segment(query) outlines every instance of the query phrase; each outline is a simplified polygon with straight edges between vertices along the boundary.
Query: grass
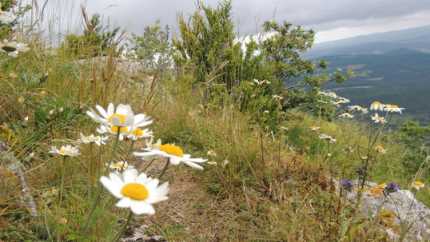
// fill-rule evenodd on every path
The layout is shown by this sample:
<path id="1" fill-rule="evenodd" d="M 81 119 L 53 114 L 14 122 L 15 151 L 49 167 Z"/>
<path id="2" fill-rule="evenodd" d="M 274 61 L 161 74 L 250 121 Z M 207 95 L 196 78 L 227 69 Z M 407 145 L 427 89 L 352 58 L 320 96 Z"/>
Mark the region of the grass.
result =
<path id="1" fill-rule="evenodd" d="M 0 94 L 1 122 L 0 137 L 10 146 L 10 152 L 22 161 L 28 183 L 37 205 L 39 216 L 32 219 L 21 200 L 20 181 L 8 168 L 8 162 L 0 162 L 0 241 L 110 241 L 124 222 L 126 211 L 114 207 L 115 199 L 105 191 L 92 219 L 88 220 L 98 183 L 87 178 L 89 162 L 107 163 L 111 158 L 109 154 L 112 144 L 101 148 L 82 146 L 81 157 L 66 159 L 65 195 L 62 205 L 57 202 L 60 171 L 63 167 L 60 158 L 48 155 L 49 146 L 75 142 L 80 132 L 87 134 L 94 132 L 95 124 L 85 115 L 85 111 L 96 104 L 105 105 L 109 102 L 130 104 L 136 111 L 148 113 L 154 120 L 153 131 L 163 141 L 179 144 L 195 157 L 207 157 L 218 165 L 206 165 L 204 173 L 181 167 L 169 170 L 165 178 L 171 183 L 170 200 L 156 205 L 157 214 L 152 217 L 147 216 L 135 217 L 130 228 L 147 225 L 146 234 L 161 235 L 169 241 L 381 241 L 388 240 L 377 222 L 356 212 L 356 208 L 340 197 L 329 176 L 354 178 L 357 166 L 362 163 L 360 151 L 366 145 L 369 128 L 361 123 L 349 121 L 329 122 L 292 110 L 283 124 L 288 130 L 276 137 L 263 131 L 251 122 L 252 114 L 242 113 L 228 97 L 222 107 L 205 107 L 201 105 L 203 91 L 191 85 L 187 79 L 181 79 L 172 74 L 156 82 L 154 88 L 150 88 L 152 77 L 142 73 L 131 73 L 119 67 L 116 59 L 109 57 L 84 61 L 71 58 L 60 52 L 55 55 L 48 55 L 45 49 L 35 44 L 30 52 L 15 59 L 1 58 Z M 404 147 L 396 143 L 387 134 L 381 142 L 389 151 L 372 166 L 370 179 L 377 182 L 394 181 L 406 188 L 413 176 L 403 170 L 401 160 Z M 128 159 L 141 170 L 147 165 L 130 156 L 128 152 L 130 143 L 125 142 L 120 145 L 117 159 Z M 320 140 L 317 133 L 311 130 L 311 126 L 320 126 L 322 131 L 338 139 L 336 144 L 330 145 Z M 161 170 L 163 163 L 157 160 L 148 173 L 155 174 Z M 430 204 L 429 192 L 425 190 L 420 197 L 426 204 Z M 88 230 L 84 225 L 89 222 Z M 49 114 L 52 109 L 56 114 Z"/>

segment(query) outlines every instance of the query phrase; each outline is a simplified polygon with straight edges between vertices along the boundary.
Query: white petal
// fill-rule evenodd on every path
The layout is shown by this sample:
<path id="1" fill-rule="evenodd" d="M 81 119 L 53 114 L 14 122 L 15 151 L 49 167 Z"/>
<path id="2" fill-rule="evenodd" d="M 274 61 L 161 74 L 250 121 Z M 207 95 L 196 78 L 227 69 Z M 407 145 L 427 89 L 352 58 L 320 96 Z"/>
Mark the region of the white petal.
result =
<path id="1" fill-rule="evenodd" d="M 182 158 L 175 156 L 169 156 L 169 160 L 172 165 L 179 165 L 181 163 L 182 159 Z"/>
<path id="2" fill-rule="evenodd" d="M 197 165 L 197 164 L 187 160 L 186 160 L 184 161 L 183 162 L 183 163 L 191 167 L 196 169 L 203 170 L 203 167 L 199 165 Z"/>
<path id="3" fill-rule="evenodd" d="M 146 174 L 145 173 L 141 173 L 136 179 L 136 180 L 138 183 L 147 184 L 148 180 L 148 178 Z"/>
<path id="4" fill-rule="evenodd" d="M 115 111 L 115 107 L 114 107 L 113 103 L 109 103 L 107 111 L 108 116 L 109 116 L 113 115 Z"/>
<path id="5" fill-rule="evenodd" d="M 108 118 L 108 115 L 104 108 L 103 109 L 100 105 L 96 105 L 96 108 L 101 115 L 105 118 Z"/>
<path id="6" fill-rule="evenodd" d="M 100 181 L 107 190 L 113 195 L 118 198 L 122 198 L 121 192 L 121 188 L 120 184 L 119 184 L 104 176 L 103 175 L 100 179 Z"/>
<path id="7" fill-rule="evenodd" d="M 125 197 L 123 198 L 115 204 L 117 205 L 115 206 L 122 208 L 126 208 L 130 207 L 132 203 L 130 199 L 131 198 Z"/>
<path id="8" fill-rule="evenodd" d="M 154 210 L 153 206 L 145 202 L 137 201 L 131 201 L 131 209 L 134 214 L 139 215 L 146 214 L 151 215 L 155 214 L 155 210 Z"/>
<path id="9" fill-rule="evenodd" d="M 123 177 L 124 183 L 130 183 L 135 182 L 138 175 L 138 171 L 135 169 L 128 169 L 123 172 Z"/>

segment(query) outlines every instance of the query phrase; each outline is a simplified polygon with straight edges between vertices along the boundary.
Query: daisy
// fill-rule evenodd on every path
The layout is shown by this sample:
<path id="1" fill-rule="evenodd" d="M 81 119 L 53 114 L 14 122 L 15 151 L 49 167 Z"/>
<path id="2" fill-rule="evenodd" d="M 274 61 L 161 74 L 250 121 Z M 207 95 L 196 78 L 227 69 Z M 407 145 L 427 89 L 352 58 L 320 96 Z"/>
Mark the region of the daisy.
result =
<path id="1" fill-rule="evenodd" d="M 79 142 L 85 144 L 95 144 L 99 146 L 104 145 L 105 145 L 107 140 L 108 140 L 108 137 L 98 136 L 94 136 L 96 135 L 92 134 L 88 136 L 86 136 L 81 133 L 80 136 Z"/>
<path id="2" fill-rule="evenodd" d="M 113 162 L 109 165 L 108 163 L 108 165 L 111 170 L 120 171 L 125 170 L 131 168 L 135 168 L 131 165 L 129 165 L 127 161 L 119 161 L 117 162 Z"/>
<path id="3" fill-rule="evenodd" d="M 107 190 L 114 196 L 120 200 L 116 204 L 117 207 L 122 208 L 130 208 L 133 213 L 137 215 L 147 214 L 151 215 L 155 214 L 155 208 L 151 205 L 168 199 L 167 194 L 169 189 L 167 182 L 159 185 L 159 179 L 150 178 L 144 173 L 140 173 L 140 175 L 136 169 L 127 169 L 121 174 L 116 172 L 110 173 L 109 177 L 103 176 L 99 180 Z"/>
<path id="4" fill-rule="evenodd" d="M 386 150 L 382 145 L 378 145 L 375 147 L 375 151 L 378 153 L 382 154 L 386 154 Z"/>
<path id="5" fill-rule="evenodd" d="M 336 139 L 330 136 L 331 135 L 324 134 L 320 134 L 319 137 L 321 140 L 325 140 L 332 144 L 335 143 L 336 143 Z"/>
<path id="6" fill-rule="evenodd" d="M 411 187 L 418 191 L 419 190 L 425 187 L 425 184 L 423 182 L 419 181 L 414 181 L 411 185 Z"/>
<path id="7" fill-rule="evenodd" d="M 345 118 L 350 119 L 354 118 L 354 115 L 352 115 L 348 113 L 344 113 L 338 116 L 340 118 Z"/>
<path id="8" fill-rule="evenodd" d="M 148 125 L 152 123 L 149 117 L 144 114 L 139 114 L 135 115 L 129 105 L 119 104 L 116 108 L 111 102 L 108 106 L 107 111 L 100 106 L 96 104 L 96 108 L 99 114 L 91 108 L 87 113 L 91 118 L 95 121 L 101 124 L 101 126 L 98 131 L 101 132 L 107 132 L 115 134 L 122 133 L 120 134 L 127 133 L 136 128 L 140 128 Z"/>
<path id="9" fill-rule="evenodd" d="M 378 101 L 374 101 L 370 106 L 370 110 L 375 111 L 383 111 L 385 106 L 385 105 Z"/>
<path id="10" fill-rule="evenodd" d="M 385 118 L 383 117 L 378 115 L 378 113 L 375 113 L 371 118 L 374 122 L 375 123 L 385 124 L 386 122 Z"/>
<path id="11" fill-rule="evenodd" d="M 136 141 L 139 139 L 152 138 L 153 136 L 153 132 L 151 130 L 147 129 L 135 128 L 130 132 L 128 133 L 127 138 L 131 140 Z"/>
<path id="12" fill-rule="evenodd" d="M 80 155 L 79 149 L 70 145 L 64 145 L 66 146 L 61 146 L 59 150 L 56 146 L 52 146 L 50 151 L 49 152 L 50 154 L 61 155 L 59 156 L 70 157 L 75 157 L 79 155 Z"/>
<path id="13" fill-rule="evenodd" d="M 353 112 L 360 112 L 364 114 L 367 114 L 368 113 L 368 109 L 360 106 L 358 105 L 352 105 L 348 107 L 349 110 Z"/>
<path id="14" fill-rule="evenodd" d="M 311 126 L 310 129 L 315 132 L 320 130 L 321 128 L 318 126 Z"/>
<path id="15" fill-rule="evenodd" d="M 402 114 L 402 112 L 404 109 L 405 108 L 401 108 L 397 105 L 389 104 L 385 104 L 387 105 L 384 105 L 383 111 L 390 113 L 397 113 Z"/>
<path id="16" fill-rule="evenodd" d="M 143 149 L 145 152 L 134 152 L 134 155 L 143 159 L 144 157 L 159 156 L 164 157 L 169 159 L 169 163 L 173 165 L 178 165 L 183 163 L 191 167 L 196 169 L 203 170 L 203 167 L 198 163 L 204 163 L 208 160 L 200 158 L 191 158 L 191 155 L 185 154 L 182 148 L 174 144 L 162 144 L 159 139 L 158 142 L 154 144 L 148 144 L 148 147 Z"/>

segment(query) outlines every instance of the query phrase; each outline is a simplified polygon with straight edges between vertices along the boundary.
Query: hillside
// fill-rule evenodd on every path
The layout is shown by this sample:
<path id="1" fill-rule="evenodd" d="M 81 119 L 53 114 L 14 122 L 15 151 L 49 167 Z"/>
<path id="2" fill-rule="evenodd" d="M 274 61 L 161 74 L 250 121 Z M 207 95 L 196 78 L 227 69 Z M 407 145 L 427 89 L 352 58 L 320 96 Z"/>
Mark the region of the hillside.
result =
<path id="1" fill-rule="evenodd" d="M 313 47 L 308 56 L 309 58 L 326 59 L 333 69 L 340 68 L 344 70 L 350 68 L 356 72 L 357 76 L 340 85 L 330 85 L 326 87 L 337 91 L 360 104 L 367 105 L 374 100 L 385 100 L 389 102 L 395 102 L 406 108 L 405 114 L 421 121 L 425 122 L 430 120 L 430 113 L 427 109 L 429 99 L 427 94 L 430 90 L 430 72 L 428 68 L 430 64 L 430 27 L 419 28 L 385 33 L 375 34 L 320 44 Z"/>

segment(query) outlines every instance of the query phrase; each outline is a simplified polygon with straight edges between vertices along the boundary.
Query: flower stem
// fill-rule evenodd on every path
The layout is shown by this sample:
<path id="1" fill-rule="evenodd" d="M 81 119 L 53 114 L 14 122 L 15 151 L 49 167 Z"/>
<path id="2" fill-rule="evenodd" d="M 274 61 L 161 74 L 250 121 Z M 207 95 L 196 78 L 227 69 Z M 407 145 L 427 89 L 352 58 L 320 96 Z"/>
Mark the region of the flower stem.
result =
<path id="1" fill-rule="evenodd" d="M 169 166 L 170 162 L 170 158 L 168 158 L 164 167 L 163 168 L 163 169 L 160 174 L 158 178 L 159 179 L 161 179 L 166 172 Z"/>
<path id="2" fill-rule="evenodd" d="M 60 183 L 60 188 L 59 201 L 59 205 L 61 206 L 63 198 L 64 184 L 65 167 L 66 161 L 65 163 L 66 159 L 66 156 L 63 156 L 62 162 L 61 165 Z"/>
<path id="3" fill-rule="evenodd" d="M 132 219 L 133 215 L 132 211 L 130 210 L 125 223 L 121 229 L 118 233 L 114 238 L 112 241 L 113 242 L 118 242 L 121 238 L 121 236 L 125 233 L 127 228 L 130 223 L 131 219 Z"/>

